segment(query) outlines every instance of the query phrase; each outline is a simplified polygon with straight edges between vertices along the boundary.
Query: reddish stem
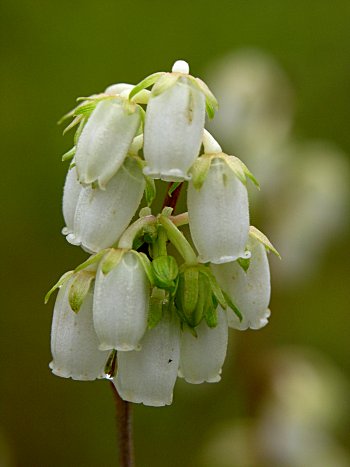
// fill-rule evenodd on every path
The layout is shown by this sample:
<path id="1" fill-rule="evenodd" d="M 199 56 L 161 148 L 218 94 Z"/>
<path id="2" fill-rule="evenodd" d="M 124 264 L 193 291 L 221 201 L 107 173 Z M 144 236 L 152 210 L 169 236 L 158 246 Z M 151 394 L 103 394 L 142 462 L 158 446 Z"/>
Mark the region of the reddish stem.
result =
<path id="1" fill-rule="evenodd" d="M 132 429 L 132 406 L 130 402 L 125 401 L 121 398 L 112 381 L 110 381 L 111 388 L 113 392 L 116 409 L 118 417 L 117 418 L 117 426 L 119 434 L 119 451 L 120 467 L 135 467 L 134 458 L 133 440 Z"/>
<path id="2" fill-rule="evenodd" d="M 162 210 L 165 207 L 169 207 L 173 208 L 174 212 L 175 212 L 176 205 L 181 192 L 182 186 L 183 186 L 183 182 L 178 185 L 171 195 L 169 195 L 169 191 L 175 182 L 170 182 L 168 186 L 167 193 L 162 206 Z"/>

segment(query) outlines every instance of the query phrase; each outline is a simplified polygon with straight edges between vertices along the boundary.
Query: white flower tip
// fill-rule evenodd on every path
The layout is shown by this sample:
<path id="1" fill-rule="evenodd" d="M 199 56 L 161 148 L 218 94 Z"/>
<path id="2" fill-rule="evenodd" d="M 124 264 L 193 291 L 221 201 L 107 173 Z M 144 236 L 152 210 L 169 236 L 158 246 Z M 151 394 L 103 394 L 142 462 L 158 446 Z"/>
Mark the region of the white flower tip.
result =
<path id="1" fill-rule="evenodd" d="M 179 169 L 168 169 L 170 170 L 160 172 L 149 167 L 145 167 L 143 170 L 143 173 L 151 178 L 156 179 L 160 179 L 164 181 L 170 182 L 174 181 L 174 182 L 187 180 L 186 181 L 190 180 L 190 176 Z"/>
<path id="2" fill-rule="evenodd" d="M 57 367 L 54 362 L 54 361 L 49 362 L 49 367 L 54 375 L 65 378 L 70 378 L 74 380 L 81 381 L 93 381 L 91 380 L 101 379 L 105 377 L 105 375 L 101 373 L 101 374 L 97 376 L 86 373 L 81 373 L 77 374 L 60 367 Z"/>
<path id="3" fill-rule="evenodd" d="M 182 60 L 177 60 L 174 64 L 172 68 L 172 72 L 176 72 L 185 74 L 189 74 L 189 65 L 186 61 Z"/>
<path id="4" fill-rule="evenodd" d="M 246 252 L 238 255 L 229 256 L 211 257 L 209 258 L 202 255 L 198 256 L 198 261 L 201 263 L 206 263 L 210 262 L 214 264 L 222 264 L 231 262 L 235 261 L 239 258 L 249 259 L 251 255 L 250 252 Z M 248 256 L 245 254 L 248 253 Z"/>

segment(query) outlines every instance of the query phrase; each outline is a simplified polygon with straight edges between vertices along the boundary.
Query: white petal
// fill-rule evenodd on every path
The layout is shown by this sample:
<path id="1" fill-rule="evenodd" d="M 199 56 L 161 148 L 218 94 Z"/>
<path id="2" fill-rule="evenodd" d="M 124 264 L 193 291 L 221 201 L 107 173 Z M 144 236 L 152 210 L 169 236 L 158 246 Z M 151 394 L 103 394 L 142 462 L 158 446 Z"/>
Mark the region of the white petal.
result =
<path id="1" fill-rule="evenodd" d="M 105 276 L 99 267 L 95 282 L 93 313 L 95 329 L 99 338 L 101 350 L 112 349 L 127 351 L 140 348 L 140 342 L 146 330 L 150 287 L 149 282 L 143 267 L 137 257 L 131 252 L 125 254 L 119 264 Z"/>
<path id="2" fill-rule="evenodd" d="M 68 300 L 69 289 L 71 284 L 71 280 L 65 283 L 59 290 L 54 309 L 51 337 L 51 348 L 53 359 L 50 365 L 53 373 L 59 376 L 79 380 L 91 380 L 104 377 L 104 367 L 108 357 L 108 352 L 103 352 L 98 349 L 99 343 L 93 326 L 92 307 L 93 300 L 92 293 L 88 294 L 80 310 L 76 315 L 71 309 Z"/>
<path id="3" fill-rule="evenodd" d="M 88 184 L 97 181 L 100 187 L 104 188 L 122 164 L 126 156 L 130 145 L 140 125 L 140 113 L 138 109 L 133 113 L 129 113 L 125 110 L 121 98 L 104 100 L 98 103 L 84 128 L 77 145 L 77 149 L 75 157 L 78 176 L 81 183 Z"/>
<path id="4" fill-rule="evenodd" d="M 226 312 L 219 309 L 218 316 L 218 324 L 214 329 L 209 328 L 204 319 L 195 329 L 199 337 L 194 337 L 189 331 L 185 330 L 181 336 L 180 361 L 179 376 L 183 377 L 188 383 L 197 384 L 205 382 L 216 382 L 220 381 L 221 369 L 225 359 L 226 355 L 228 339 L 228 326 Z"/>
<path id="5" fill-rule="evenodd" d="M 187 200 L 188 204 L 189 223 L 192 239 L 200 255 L 199 260 L 203 262 L 222 263 L 232 261 L 240 257 L 245 257 L 245 247 L 247 242 L 249 229 L 249 218 L 248 197 L 246 188 L 221 159 L 215 158 L 212 162 L 209 172 L 200 190 L 195 189 L 192 182 L 189 183 Z"/>
<path id="6" fill-rule="evenodd" d="M 176 84 L 156 97 L 151 96 L 147 107 L 144 134 L 144 155 L 147 165 L 143 172 L 153 178 L 160 178 L 167 181 L 172 181 L 189 179 L 187 172 L 197 157 L 201 146 L 205 116 L 205 97 L 201 92 L 188 84 L 186 78 L 180 78 Z"/>
<path id="7" fill-rule="evenodd" d="M 74 218 L 77 204 L 78 200 L 82 187 L 77 178 L 76 168 L 74 167 L 68 170 L 64 187 L 63 200 L 63 214 L 66 225 L 62 232 L 66 235 L 73 232 L 74 228 Z"/>
<path id="8" fill-rule="evenodd" d="M 128 157 L 121 168 L 108 184 L 106 190 L 94 189 L 90 187 L 84 187 L 81 191 L 77 205 L 74 221 L 74 232 L 66 237 L 71 244 L 80 245 L 88 252 L 96 252 L 102 249 L 113 245 L 123 232 L 130 222 L 136 211 L 142 199 L 145 183 L 141 170 L 136 161 Z"/>
<path id="9" fill-rule="evenodd" d="M 243 330 L 248 328 L 255 329 L 259 329 L 263 327 L 268 323 L 268 319 L 270 315 L 269 305 L 271 288 L 270 285 L 270 274 L 268 261 L 265 247 L 257 241 L 250 240 L 251 244 L 251 254 L 250 265 L 246 273 L 237 262 L 233 262 L 220 265 L 212 265 L 213 271 L 221 287 L 229 294 L 231 298 L 243 315 L 242 323 L 233 312 L 228 311 L 228 318 L 229 326 L 236 329 Z"/>
<path id="10" fill-rule="evenodd" d="M 180 349 L 179 351 L 180 332 L 177 320 L 172 320 L 167 316 L 154 328 L 147 331 L 142 341 L 142 349 L 138 352 L 118 352 L 118 374 L 114 381 L 116 387 L 121 397 L 125 400 L 136 403 L 141 403 L 151 406 L 162 406 L 172 404 L 173 390 L 177 377 Z"/>

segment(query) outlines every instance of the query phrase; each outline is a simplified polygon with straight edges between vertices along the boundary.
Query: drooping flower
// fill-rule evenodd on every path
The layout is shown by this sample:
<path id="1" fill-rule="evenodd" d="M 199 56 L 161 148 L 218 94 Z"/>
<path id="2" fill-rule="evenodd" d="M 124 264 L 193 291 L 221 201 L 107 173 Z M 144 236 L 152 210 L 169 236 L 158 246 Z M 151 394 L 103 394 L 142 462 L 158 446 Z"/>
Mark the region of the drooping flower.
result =
<path id="1" fill-rule="evenodd" d="M 179 376 L 184 378 L 188 382 L 194 384 L 199 384 L 205 382 L 217 382 L 221 379 L 220 375 L 222 366 L 226 356 L 228 337 L 228 326 L 226 312 L 220 309 L 218 315 L 218 325 L 214 328 L 209 328 L 204 319 L 201 322 L 195 329 L 197 336 L 185 329 L 181 335 Z"/>
<path id="2" fill-rule="evenodd" d="M 132 141 L 136 134 L 139 128 L 141 120 L 141 111 L 140 107 L 122 97 L 116 97 L 100 101 L 89 118 L 78 140 L 75 158 L 78 177 L 80 182 L 87 185 L 96 182 L 100 188 L 105 189 L 108 183 L 122 165 Z"/>
<path id="3" fill-rule="evenodd" d="M 140 166 L 133 158 L 127 157 L 124 163 L 109 183 L 106 189 L 102 190 L 88 186 L 86 187 L 81 186 L 79 196 L 77 196 L 79 183 L 74 178 L 74 168 L 69 171 L 64 193 L 63 206 L 67 227 L 62 233 L 68 233 L 67 241 L 75 245 L 81 245 L 87 252 L 96 252 L 102 249 L 113 245 L 131 221 L 141 201 L 145 186 L 145 181 Z M 73 210 L 74 212 L 74 219 L 72 227 Z"/>
<path id="4" fill-rule="evenodd" d="M 203 262 L 222 263 L 233 261 L 240 257 L 246 257 L 245 247 L 248 239 L 249 223 L 248 197 L 246 187 L 221 157 L 213 157 L 205 179 L 201 186 L 196 188 L 193 180 L 189 183 L 187 200 L 188 206 L 189 223 L 192 239 L 199 253 L 199 260 Z"/>
<path id="5" fill-rule="evenodd" d="M 94 324 L 100 343 L 99 348 L 103 350 L 112 349 L 128 351 L 140 348 L 140 342 L 146 330 L 149 298 L 150 292 L 150 285 L 144 269 L 136 254 L 127 251 L 122 257 L 116 266 L 106 275 L 103 271 L 103 261 L 99 266 L 95 282 L 93 312 Z"/>
<path id="6" fill-rule="evenodd" d="M 199 153 L 205 120 L 205 95 L 194 83 L 189 77 L 187 63 L 180 61 L 175 63 L 171 74 L 164 74 L 153 88 L 147 107 L 144 134 L 144 155 L 147 165 L 144 171 L 148 176 L 168 181 L 189 180 L 188 171 Z"/>
<path id="7" fill-rule="evenodd" d="M 104 378 L 104 366 L 108 357 L 108 352 L 104 352 L 98 349 L 99 344 L 93 323 L 92 307 L 93 301 L 92 292 L 88 293 L 78 313 L 73 312 L 69 303 L 69 294 L 72 278 L 64 283 L 58 293 L 54 309 L 51 336 L 51 350 L 53 359 L 50 365 L 52 372 L 56 375 L 77 380 L 93 380 L 97 378 Z"/>
<path id="8" fill-rule="evenodd" d="M 247 246 L 251 253 L 248 269 L 245 271 L 243 267 L 236 261 L 218 265 L 212 265 L 212 269 L 222 289 L 228 294 L 238 307 L 243 317 L 241 322 L 233 313 L 228 315 L 228 322 L 230 327 L 240 330 L 250 329 L 259 329 L 263 327 L 268 323 L 268 319 L 270 315 L 269 305 L 271 288 L 270 283 L 270 272 L 266 249 L 265 245 L 251 235 Z"/>
<path id="9" fill-rule="evenodd" d="M 66 224 L 62 232 L 65 235 L 72 234 L 74 231 L 74 221 L 76 209 L 78 201 L 82 188 L 82 186 L 79 182 L 77 176 L 76 169 L 73 165 L 73 167 L 68 169 L 64 187 L 63 200 L 62 207 L 64 220 Z"/>
<path id="10" fill-rule="evenodd" d="M 162 406 L 172 404 L 173 390 L 176 381 L 179 363 L 180 351 L 180 331 L 179 324 L 176 319 L 169 314 L 166 314 L 158 325 L 152 329 L 147 331 L 141 343 L 142 347 L 140 351 L 122 352 L 118 352 L 118 371 L 114 381 L 117 390 L 121 397 L 125 400 L 136 403 L 141 403 L 151 406 Z"/>

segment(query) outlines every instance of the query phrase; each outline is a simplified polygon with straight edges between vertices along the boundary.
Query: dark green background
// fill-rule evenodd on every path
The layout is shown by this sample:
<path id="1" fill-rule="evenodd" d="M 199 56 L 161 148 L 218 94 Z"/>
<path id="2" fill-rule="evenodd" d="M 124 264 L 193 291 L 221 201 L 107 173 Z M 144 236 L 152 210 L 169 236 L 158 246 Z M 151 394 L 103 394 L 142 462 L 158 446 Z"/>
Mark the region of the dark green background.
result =
<path id="1" fill-rule="evenodd" d="M 136 82 L 154 71 L 168 70 L 177 58 L 187 59 L 195 76 L 202 76 L 210 61 L 229 51 L 248 46 L 258 47 L 274 55 L 290 76 L 298 96 L 295 132 L 301 137 L 330 139 L 350 154 L 349 114 L 350 94 L 350 3 L 346 0 L 319 1 L 262 0 L 232 1 L 144 1 L 124 2 L 100 0 L 57 1 L 37 0 L 1 3 L 1 147 L 2 151 L 1 244 L 2 299 L 0 339 L 0 428 L 13 452 L 15 465 L 30 467 L 84 467 L 116 465 L 114 409 L 111 391 L 106 382 L 82 383 L 53 377 L 47 368 L 50 359 L 49 342 L 52 303 L 43 306 L 43 295 L 60 274 L 78 264 L 86 255 L 68 244 L 62 235 L 61 194 L 66 166 L 60 162 L 60 155 L 71 147 L 71 136 L 63 137 L 55 121 L 73 106 L 76 97 L 98 92 L 115 81 Z M 283 344 L 313 345 L 328 355 L 345 372 L 350 372 L 349 323 L 349 235 L 344 231 L 330 247 L 313 279 L 293 289 L 275 290 L 271 306 L 273 313 L 270 325 L 260 332 L 235 333 L 230 337 L 236 341 L 233 358 L 225 365 L 223 382 L 219 385 L 195 386 L 177 384 L 173 406 L 161 409 L 135 407 L 136 450 L 140 466 L 194 466 L 201 444 L 215 422 L 250 413 L 245 400 L 249 369 L 265 350 Z"/>

